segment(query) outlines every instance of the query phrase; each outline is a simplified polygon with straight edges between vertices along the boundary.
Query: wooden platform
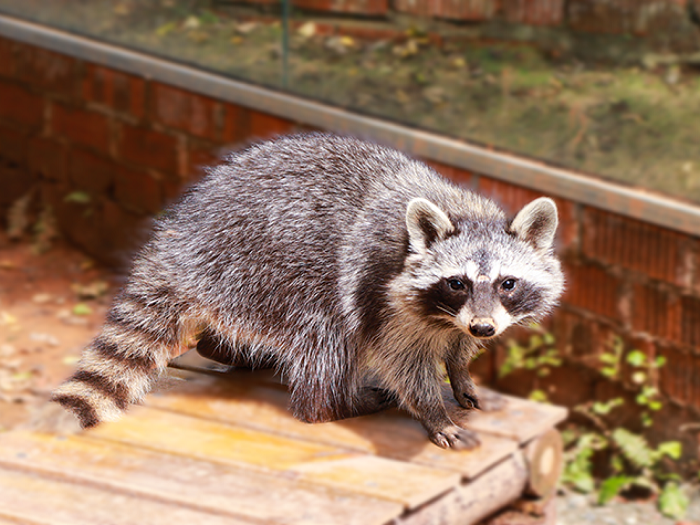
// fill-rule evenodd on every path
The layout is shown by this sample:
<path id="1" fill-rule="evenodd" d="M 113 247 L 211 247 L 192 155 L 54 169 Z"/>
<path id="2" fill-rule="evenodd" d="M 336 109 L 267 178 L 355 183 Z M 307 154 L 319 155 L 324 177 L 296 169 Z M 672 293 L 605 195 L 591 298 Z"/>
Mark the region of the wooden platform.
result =
<path id="1" fill-rule="evenodd" d="M 175 371 L 162 388 L 121 420 L 78 435 L 64 437 L 21 431 L 0 434 L 0 523 L 57 524 L 267 524 L 380 525 L 388 523 L 425 524 L 475 523 L 526 492 L 538 493 L 549 488 L 558 474 L 558 434 L 550 430 L 567 415 L 564 409 L 511 398 L 501 413 L 472 413 L 466 426 L 478 432 L 483 446 L 470 452 L 443 451 L 428 441 L 421 425 L 397 411 L 333 423 L 310 425 L 294 420 L 287 410 L 288 393 L 265 372 L 240 371 L 217 375 Z"/>

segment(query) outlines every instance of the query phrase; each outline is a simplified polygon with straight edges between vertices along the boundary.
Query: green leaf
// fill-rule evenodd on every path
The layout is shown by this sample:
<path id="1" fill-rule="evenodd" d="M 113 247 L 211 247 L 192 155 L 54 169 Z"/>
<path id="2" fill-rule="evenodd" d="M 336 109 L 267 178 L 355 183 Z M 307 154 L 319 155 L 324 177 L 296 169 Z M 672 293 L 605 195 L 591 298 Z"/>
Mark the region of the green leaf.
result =
<path id="1" fill-rule="evenodd" d="M 642 351 L 638 350 L 632 350 L 627 356 L 627 362 L 631 365 L 637 367 L 641 367 L 645 365 L 647 361 L 647 357 Z"/>
<path id="2" fill-rule="evenodd" d="M 614 354 L 608 353 L 604 353 L 599 356 L 599 360 L 603 363 L 608 364 L 617 364 L 618 360 L 618 356 Z"/>
<path id="3" fill-rule="evenodd" d="M 669 482 L 664 486 L 658 499 L 659 509 L 665 516 L 675 519 L 681 519 L 685 516 L 689 503 L 689 499 L 683 492 L 677 483 L 673 482 Z"/>
<path id="4" fill-rule="evenodd" d="M 607 415 L 615 408 L 622 405 L 625 401 L 621 398 L 616 398 L 606 402 L 594 402 L 591 408 L 594 413 L 598 415 Z"/>
<path id="5" fill-rule="evenodd" d="M 73 307 L 72 312 L 75 315 L 80 316 L 89 315 L 92 313 L 92 309 L 87 305 L 83 303 L 78 303 Z"/>
<path id="6" fill-rule="evenodd" d="M 605 505 L 615 497 L 622 490 L 630 485 L 630 483 L 635 479 L 627 476 L 613 476 L 603 481 L 601 484 L 598 496 L 598 503 L 601 505 Z"/>
<path id="7" fill-rule="evenodd" d="M 682 451 L 682 446 L 681 442 L 677 441 L 669 441 L 665 442 L 662 442 L 658 447 L 656 451 L 662 455 L 665 455 L 675 460 L 681 459 Z"/>
<path id="8" fill-rule="evenodd" d="M 637 371 L 632 374 L 631 378 L 634 383 L 638 385 L 640 385 L 644 383 L 647 379 L 647 375 L 645 372 L 641 371 Z"/>
<path id="9" fill-rule="evenodd" d="M 529 398 L 531 400 L 539 402 L 546 402 L 548 401 L 548 397 L 546 393 L 542 390 L 535 390 L 530 393 Z"/>
<path id="10" fill-rule="evenodd" d="M 613 367 L 602 367 L 601 372 L 605 377 L 612 378 L 616 376 L 617 374 L 617 368 Z"/>
<path id="11" fill-rule="evenodd" d="M 618 428 L 613 431 L 611 436 L 613 441 L 618 447 L 627 461 L 638 468 L 650 467 L 654 464 L 653 452 L 646 441 L 641 435 L 635 434 L 623 428 Z"/>
<path id="12" fill-rule="evenodd" d="M 74 191 L 65 196 L 64 199 L 65 202 L 73 202 L 77 203 L 86 204 L 90 202 L 91 198 L 89 194 L 85 192 L 79 191 Z"/>
<path id="13" fill-rule="evenodd" d="M 666 363 L 667 361 L 665 356 L 658 356 L 655 360 L 655 366 L 658 368 L 663 367 Z"/>
<path id="14" fill-rule="evenodd" d="M 542 347 L 544 342 L 542 337 L 538 335 L 533 335 L 530 337 L 529 346 L 530 344 L 530 349 L 537 349 Z"/>
<path id="15" fill-rule="evenodd" d="M 174 21 L 163 24 L 158 27 L 155 32 L 156 36 L 161 37 L 167 36 L 170 33 L 177 29 L 178 23 Z"/>

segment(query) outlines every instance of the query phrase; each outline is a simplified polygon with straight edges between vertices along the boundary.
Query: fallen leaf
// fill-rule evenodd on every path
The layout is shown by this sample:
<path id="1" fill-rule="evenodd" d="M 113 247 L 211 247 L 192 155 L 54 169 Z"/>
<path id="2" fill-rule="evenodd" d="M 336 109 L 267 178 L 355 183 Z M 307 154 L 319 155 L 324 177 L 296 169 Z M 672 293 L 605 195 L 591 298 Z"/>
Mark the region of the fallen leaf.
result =
<path id="1" fill-rule="evenodd" d="M 83 303 L 78 303 L 73 307 L 72 311 L 73 315 L 80 316 L 84 316 L 92 314 L 93 310 L 87 304 Z"/>

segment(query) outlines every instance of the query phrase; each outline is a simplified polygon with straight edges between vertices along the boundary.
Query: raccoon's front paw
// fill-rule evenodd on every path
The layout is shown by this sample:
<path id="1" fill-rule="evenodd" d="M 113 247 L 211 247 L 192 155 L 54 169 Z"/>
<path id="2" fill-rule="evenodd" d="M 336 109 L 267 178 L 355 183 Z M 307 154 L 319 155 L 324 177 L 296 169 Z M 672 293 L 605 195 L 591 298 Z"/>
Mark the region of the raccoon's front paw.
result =
<path id="1" fill-rule="evenodd" d="M 463 450 L 474 449 L 480 445 L 480 441 L 474 432 L 462 428 L 455 425 L 451 425 L 429 435 L 430 440 L 438 446 L 446 449 Z"/>

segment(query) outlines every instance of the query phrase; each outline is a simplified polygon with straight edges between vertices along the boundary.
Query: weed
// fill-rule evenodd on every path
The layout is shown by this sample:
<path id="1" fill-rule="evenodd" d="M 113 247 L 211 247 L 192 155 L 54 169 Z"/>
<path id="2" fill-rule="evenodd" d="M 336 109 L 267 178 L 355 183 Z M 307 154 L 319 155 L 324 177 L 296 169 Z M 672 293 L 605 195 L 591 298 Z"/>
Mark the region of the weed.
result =
<path id="1" fill-rule="evenodd" d="M 667 461 L 678 461 L 683 453 L 681 443 L 677 441 L 662 442 L 656 447 L 651 446 L 643 435 L 619 426 L 615 422 L 615 413 L 621 411 L 639 410 L 642 427 L 647 428 L 654 423 L 654 414 L 663 408 L 659 393 L 652 381 L 653 374 L 666 363 L 663 357 L 652 359 L 638 349 L 626 352 L 622 340 L 615 337 L 607 350 L 600 357 L 602 375 L 611 381 L 621 381 L 624 368 L 629 368 L 632 387 L 635 394 L 632 404 L 621 397 L 603 401 L 590 401 L 576 406 L 573 410 L 590 421 L 588 426 L 572 426 L 562 432 L 566 448 L 562 483 L 578 491 L 588 493 L 596 491 L 599 504 L 604 505 L 622 492 L 634 488 L 642 488 L 658 496 L 658 508 L 664 515 L 678 519 L 684 515 L 689 501 L 679 486 L 680 477 L 666 468 Z M 512 341 L 508 341 L 507 356 L 499 372 L 501 378 L 518 369 L 534 370 L 540 377 L 548 375 L 553 367 L 560 366 L 563 361 L 556 347 L 554 337 L 539 327 L 535 327 L 526 347 Z M 597 481 L 593 472 L 597 457 L 606 459 L 607 477 Z M 541 390 L 535 390 L 529 398 L 545 402 L 548 396 Z"/>

